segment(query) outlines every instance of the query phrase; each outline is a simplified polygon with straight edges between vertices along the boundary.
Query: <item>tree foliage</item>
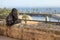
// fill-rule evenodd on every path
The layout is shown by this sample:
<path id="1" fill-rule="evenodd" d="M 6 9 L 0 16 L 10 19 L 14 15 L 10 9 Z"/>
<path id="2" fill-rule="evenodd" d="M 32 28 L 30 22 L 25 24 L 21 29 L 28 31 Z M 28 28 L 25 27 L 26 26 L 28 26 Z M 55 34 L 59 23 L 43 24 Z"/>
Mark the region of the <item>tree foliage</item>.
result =
<path id="1" fill-rule="evenodd" d="M 10 13 L 10 9 L 6 8 L 0 8 L 0 18 L 6 18 L 6 16 Z"/>
<path id="2" fill-rule="evenodd" d="M 28 22 L 26 21 L 28 18 L 28 17 L 25 12 L 22 17 L 22 18 L 25 22 L 25 24 Z"/>

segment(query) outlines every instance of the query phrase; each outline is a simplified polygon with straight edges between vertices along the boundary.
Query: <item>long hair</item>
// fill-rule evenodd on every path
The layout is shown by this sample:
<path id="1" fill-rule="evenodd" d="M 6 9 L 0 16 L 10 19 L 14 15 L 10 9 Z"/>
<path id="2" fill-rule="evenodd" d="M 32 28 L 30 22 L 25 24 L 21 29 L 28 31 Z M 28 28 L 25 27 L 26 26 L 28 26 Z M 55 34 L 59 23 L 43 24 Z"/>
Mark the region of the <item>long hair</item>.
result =
<path id="1" fill-rule="evenodd" d="M 18 16 L 17 9 L 15 8 L 13 8 L 11 12 L 11 13 L 14 17 L 18 18 Z"/>
<path id="2" fill-rule="evenodd" d="M 16 7 L 15 9 L 14 7 L 8 16 L 7 15 L 6 21 L 7 25 L 11 26 L 12 25 L 18 20 L 18 15 Z"/>

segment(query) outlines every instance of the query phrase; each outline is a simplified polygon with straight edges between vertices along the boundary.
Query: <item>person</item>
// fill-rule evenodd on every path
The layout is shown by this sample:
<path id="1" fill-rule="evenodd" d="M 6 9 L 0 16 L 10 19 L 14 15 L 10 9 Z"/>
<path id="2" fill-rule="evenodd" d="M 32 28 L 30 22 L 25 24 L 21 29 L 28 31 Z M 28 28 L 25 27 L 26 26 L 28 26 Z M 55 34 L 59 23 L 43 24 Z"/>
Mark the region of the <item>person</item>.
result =
<path id="1" fill-rule="evenodd" d="M 15 24 L 19 23 L 17 10 L 18 9 L 14 8 L 12 10 L 6 18 L 6 24 L 7 26 L 11 26 Z"/>

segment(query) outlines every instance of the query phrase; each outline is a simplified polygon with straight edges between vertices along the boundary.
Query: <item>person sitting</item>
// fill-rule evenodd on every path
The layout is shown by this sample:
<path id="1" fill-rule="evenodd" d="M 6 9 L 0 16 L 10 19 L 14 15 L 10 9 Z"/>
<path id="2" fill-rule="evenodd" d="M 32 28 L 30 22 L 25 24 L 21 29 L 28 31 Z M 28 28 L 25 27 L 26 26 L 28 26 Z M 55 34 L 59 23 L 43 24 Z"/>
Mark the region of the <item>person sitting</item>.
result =
<path id="1" fill-rule="evenodd" d="M 6 24 L 7 26 L 11 26 L 15 24 L 19 23 L 17 10 L 18 9 L 14 8 L 12 10 L 6 18 Z"/>

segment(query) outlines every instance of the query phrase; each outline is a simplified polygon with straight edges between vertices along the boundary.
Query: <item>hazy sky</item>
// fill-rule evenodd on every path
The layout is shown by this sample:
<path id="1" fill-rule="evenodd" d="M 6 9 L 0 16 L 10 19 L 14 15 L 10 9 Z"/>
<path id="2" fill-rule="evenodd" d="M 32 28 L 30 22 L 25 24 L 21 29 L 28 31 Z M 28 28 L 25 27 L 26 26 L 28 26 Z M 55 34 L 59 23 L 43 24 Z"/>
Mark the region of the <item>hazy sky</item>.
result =
<path id="1" fill-rule="evenodd" d="M 0 7 L 60 7 L 60 0 L 0 0 Z"/>

